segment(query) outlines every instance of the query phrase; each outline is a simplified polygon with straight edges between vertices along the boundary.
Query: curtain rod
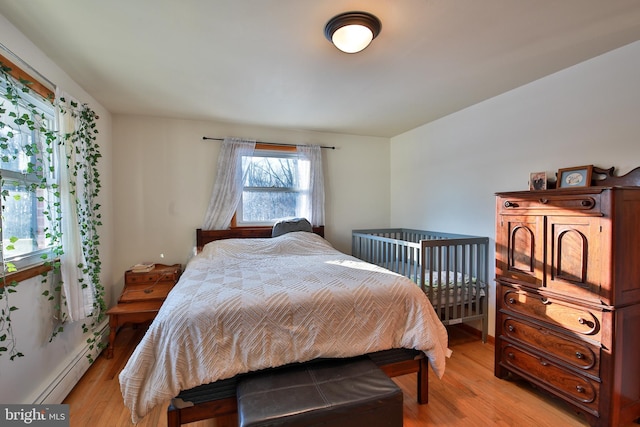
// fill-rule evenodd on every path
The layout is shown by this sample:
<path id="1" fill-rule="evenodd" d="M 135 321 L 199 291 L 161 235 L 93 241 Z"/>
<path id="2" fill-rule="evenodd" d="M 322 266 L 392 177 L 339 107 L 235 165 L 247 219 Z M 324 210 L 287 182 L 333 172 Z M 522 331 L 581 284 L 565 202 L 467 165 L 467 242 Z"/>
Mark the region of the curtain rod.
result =
<path id="1" fill-rule="evenodd" d="M 256 141 L 256 143 L 261 144 L 267 145 L 282 146 L 292 146 L 294 147 L 298 145 L 296 144 L 284 143 L 279 143 L 260 141 Z M 224 139 L 225 138 L 221 138 L 209 137 L 203 136 L 202 140 L 212 140 L 223 141 Z M 333 146 L 320 146 L 321 148 L 328 149 L 334 149 L 337 147 Z"/>

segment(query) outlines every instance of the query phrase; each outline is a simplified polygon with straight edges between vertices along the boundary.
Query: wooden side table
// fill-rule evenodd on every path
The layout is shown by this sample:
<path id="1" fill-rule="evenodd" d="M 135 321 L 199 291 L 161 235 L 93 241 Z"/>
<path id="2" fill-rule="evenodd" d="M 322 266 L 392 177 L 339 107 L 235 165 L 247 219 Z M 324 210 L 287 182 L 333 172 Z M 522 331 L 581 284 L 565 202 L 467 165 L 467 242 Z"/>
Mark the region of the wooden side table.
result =
<path id="1" fill-rule="evenodd" d="M 110 331 L 109 338 L 109 345 L 106 352 L 106 358 L 113 358 L 114 343 L 118 328 L 126 323 L 139 324 L 153 320 L 170 291 L 177 282 L 182 272 L 182 268 L 180 264 L 169 265 L 155 264 L 154 268 L 147 272 L 136 272 L 129 270 L 125 272 L 124 288 L 116 306 L 108 310 Z"/>

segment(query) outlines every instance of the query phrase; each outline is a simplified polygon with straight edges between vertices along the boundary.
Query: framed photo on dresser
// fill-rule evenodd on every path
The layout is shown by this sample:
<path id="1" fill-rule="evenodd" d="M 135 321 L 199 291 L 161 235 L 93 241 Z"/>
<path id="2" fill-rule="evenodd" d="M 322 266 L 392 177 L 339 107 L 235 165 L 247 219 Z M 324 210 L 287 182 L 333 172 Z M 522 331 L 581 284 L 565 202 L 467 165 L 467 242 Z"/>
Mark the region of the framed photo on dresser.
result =
<path id="1" fill-rule="evenodd" d="M 557 188 L 589 187 L 591 183 L 593 169 L 593 165 L 588 165 L 582 166 L 560 169 L 559 168 L 557 176 Z"/>
<path id="2" fill-rule="evenodd" d="M 529 187 L 529 191 L 542 190 L 547 190 L 547 176 L 546 172 L 530 172 Z"/>

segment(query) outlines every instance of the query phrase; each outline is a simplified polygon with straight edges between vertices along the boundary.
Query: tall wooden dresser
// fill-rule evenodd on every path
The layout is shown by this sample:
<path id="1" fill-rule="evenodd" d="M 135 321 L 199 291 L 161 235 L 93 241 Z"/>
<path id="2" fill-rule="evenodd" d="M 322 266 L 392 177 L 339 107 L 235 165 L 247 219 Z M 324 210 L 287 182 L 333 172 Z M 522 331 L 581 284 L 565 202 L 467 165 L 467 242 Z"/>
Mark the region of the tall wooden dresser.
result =
<path id="1" fill-rule="evenodd" d="M 584 416 L 592 426 L 617 426 L 640 418 L 640 187 L 594 187 L 498 193 L 496 207 L 496 328 L 495 375 L 502 378 L 512 375 L 525 379 L 564 400 Z"/>

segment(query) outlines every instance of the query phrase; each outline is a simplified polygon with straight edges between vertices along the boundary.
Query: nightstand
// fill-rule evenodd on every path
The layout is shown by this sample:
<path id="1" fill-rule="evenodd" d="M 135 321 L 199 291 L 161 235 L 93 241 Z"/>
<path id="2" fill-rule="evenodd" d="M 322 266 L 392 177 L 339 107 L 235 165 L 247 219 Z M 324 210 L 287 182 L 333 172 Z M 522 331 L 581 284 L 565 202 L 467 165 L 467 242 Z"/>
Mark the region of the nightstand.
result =
<path id="1" fill-rule="evenodd" d="M 123 291 L 118 301 L 117 305 L 108 310 L 110 331 L 109 338 L 109 344 L 106 354 L 106 358 L 112 358 L 115 338 L 118 328 L 126 323 L 139 324 L 153 320 L 170 291 L 177 282 L 182 272 L 182 268 L 180 264 L 169 265 L 155 264 L 154 268 L 147 272 L 136 272 L 129 270 L 125 272 Z"/>

